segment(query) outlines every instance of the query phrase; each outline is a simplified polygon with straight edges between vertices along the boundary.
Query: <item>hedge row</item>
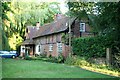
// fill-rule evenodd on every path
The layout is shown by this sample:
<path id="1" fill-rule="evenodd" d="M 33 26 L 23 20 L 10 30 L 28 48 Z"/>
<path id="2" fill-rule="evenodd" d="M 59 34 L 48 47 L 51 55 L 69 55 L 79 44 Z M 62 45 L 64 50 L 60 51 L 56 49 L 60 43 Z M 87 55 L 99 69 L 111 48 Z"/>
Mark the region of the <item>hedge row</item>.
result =
<path id="1" fill-rule="evenodd" d="M 105 55 L 106 51 L 107 46 L 112 42 L 109 42 L 109 41 L 106 37 L 102 36 L 95 36 L 97 37 L 92 37 L 80 38 L 74 39 L 72 42 L 73 49 L 73 53 L 80 56 L 91 57 L 105 57 L 106 53 Z"/>

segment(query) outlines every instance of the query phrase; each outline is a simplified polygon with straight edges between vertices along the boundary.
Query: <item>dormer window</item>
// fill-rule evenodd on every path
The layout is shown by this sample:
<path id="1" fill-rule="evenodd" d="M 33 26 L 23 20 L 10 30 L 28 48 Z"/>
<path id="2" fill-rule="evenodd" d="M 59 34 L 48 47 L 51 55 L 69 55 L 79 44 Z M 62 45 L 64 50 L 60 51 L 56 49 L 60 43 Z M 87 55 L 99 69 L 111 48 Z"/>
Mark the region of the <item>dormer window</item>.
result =
<path id="1" fill-rule="evenodd" d="M 80 32 L 85 32 L 85 23 L 80 23 Z"/>

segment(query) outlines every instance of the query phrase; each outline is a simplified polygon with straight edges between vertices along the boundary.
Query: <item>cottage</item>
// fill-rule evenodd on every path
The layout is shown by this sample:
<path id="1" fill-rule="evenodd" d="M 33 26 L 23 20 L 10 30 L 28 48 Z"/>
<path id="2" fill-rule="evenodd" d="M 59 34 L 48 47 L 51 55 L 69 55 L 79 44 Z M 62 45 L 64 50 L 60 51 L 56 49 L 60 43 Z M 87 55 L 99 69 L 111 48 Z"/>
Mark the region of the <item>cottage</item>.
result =
<path id="1" fill-rule="evenodd" d="M 69 24 L 71 28 L 71 32 L 72 38 L 75 38 L 83 36 L 90 36 L 92 35 L 90 31 L 91 30 L 87 22 L 86 22 L 82 20 L 80 21 L 76 18 L 72 18 L 66 17 L 62 15 L 57 15 L 55 19 L 52 23 L 45 24 L 44 26 L 40 26 L 39 22 L 37 22 L 36 26 L 32 26 L 31 28 L 31 26 L 27 27 L 26 32 L 26 39 L 21 45 L 21 56 L 27 55 L 32 56 L 37 54 L 38 55 L 43 54 L 47 54 L 48 57 L 50 55 L 55 56 L 59 56 L 57 55 L 61 54 L 65 57 L 67 57 L 67 56 L 69 52 L 68 36 L 69 32 Z"/>

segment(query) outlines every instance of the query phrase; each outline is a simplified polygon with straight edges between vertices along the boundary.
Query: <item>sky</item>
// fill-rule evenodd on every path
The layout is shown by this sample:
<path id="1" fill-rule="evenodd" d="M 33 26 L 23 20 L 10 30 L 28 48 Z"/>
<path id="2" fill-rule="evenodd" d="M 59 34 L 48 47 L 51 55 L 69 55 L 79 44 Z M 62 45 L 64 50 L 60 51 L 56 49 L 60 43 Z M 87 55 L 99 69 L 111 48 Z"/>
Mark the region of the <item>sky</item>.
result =
<path id="1" fill-rule="evenodd" d="M 59 4 L 61 12 L 64 14 L 68 11 L 68 7 L 66 3 L 64 2 L 60 2 L 60 6 Z"/>
<path id="2" fill-rule="evenodd" d="M 60 3 L 60 5 L 59 3 L 60 9 L 63 14 L 68 11 L 67 3 L 65 2 L 68 0 L 34 0 L 37 2 L 56 2 Z M 33 1 L 31 0 L 16 0 L 19 1 L 24 1 L 22 2 L 26 1 L 24 2 Z"/>
<path id="3" fill-rule="evenodd" d="M 44 0 L 46 2 L 57 2 L 61 4 L 59 5 L 60 7 L 61 12 L 64 14 L 68 11 L 68 7 L 66 1 L 67 0 Z M 42 0 L 38 0 L 41 1 L 42 1 Z"/>

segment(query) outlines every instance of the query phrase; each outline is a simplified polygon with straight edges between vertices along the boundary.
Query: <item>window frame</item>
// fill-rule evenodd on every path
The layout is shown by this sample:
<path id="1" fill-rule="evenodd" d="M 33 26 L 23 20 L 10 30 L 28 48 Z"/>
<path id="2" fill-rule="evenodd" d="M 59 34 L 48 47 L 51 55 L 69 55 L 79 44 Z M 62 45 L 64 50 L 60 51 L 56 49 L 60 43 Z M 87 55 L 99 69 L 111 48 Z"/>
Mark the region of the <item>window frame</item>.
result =
<path id="1" fill-rule="evenodd" d="M 86 30 L 86 24 L 84 22 L 80 22 L 80 32 L 85 32 Z M 83 26 L 82 27 L 82 25 L 83 25 Z"/>
<path id="2" fill-rule="evenodd" d="M 52 52 L 53 50 L 53 44 L 49 44 L 49 51 Z"/>
<path id="3" fill-rule="evenodd" d="M 63 48 L 62 43 L 57 43 L 57 52 L 60 53 L 64 50 L 61 48 Z"/>

